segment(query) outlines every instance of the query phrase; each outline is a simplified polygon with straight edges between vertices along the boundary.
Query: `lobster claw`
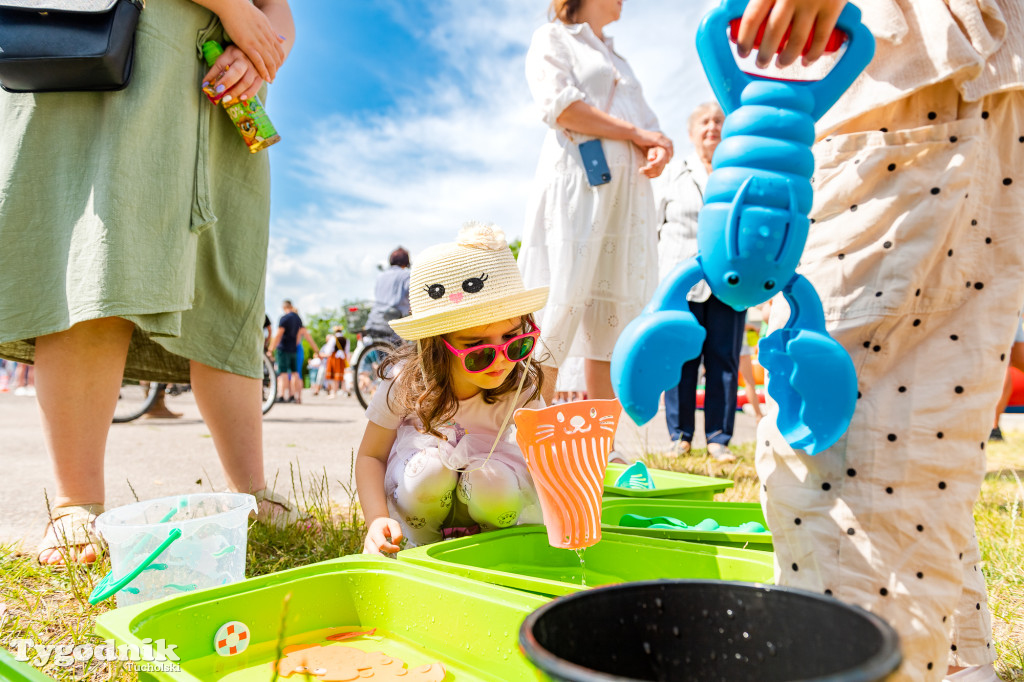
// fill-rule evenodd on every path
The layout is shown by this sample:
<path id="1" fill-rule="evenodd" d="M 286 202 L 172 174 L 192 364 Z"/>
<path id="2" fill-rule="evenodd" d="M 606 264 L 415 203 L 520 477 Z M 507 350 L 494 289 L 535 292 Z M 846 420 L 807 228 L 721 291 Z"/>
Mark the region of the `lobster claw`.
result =
<path id="1" fill-rule="evenodd" d="M 826 333 L 808 329 L 784 329 L 775 331 L 759 343 L 759 361 L 768 373 L 767 391 L 778 404 L 777 426 L 786 441 L 795 449 L 801 449 L 811 456 L 833 445 L 846 431 L 851 421 L 857 399 L 857 379 L 853 364 L 846 350 Z"/>
<path id="2" fill-rule="evenodd" d="M 643 313 L 627 325 L 616 342 L 611 363 L 611 380 L 617 396 L 627 414 L 638 424 L 644 424 L 656 415 L 661 394 L 679 384 L 683 364 L 701 354 L 706 332 L 689 311 L 663 310 Z"/>

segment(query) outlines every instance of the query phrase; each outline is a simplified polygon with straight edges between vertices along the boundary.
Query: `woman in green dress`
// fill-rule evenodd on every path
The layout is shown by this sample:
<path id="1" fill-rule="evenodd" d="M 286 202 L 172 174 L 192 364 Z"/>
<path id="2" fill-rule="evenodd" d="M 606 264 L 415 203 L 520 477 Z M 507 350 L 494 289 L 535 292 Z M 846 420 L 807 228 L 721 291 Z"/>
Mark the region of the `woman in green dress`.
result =
<path id="1" fill-rule="evenodd" d="M 294 26 L 287 0 L 158 0 L 142 10 L 136 41 L 134 72 L 129 87 L 119 92 L 0 93 L 0 336 L 0 357 L 35 364 L 44 438 L 54 466 L 57 493 L 38 557 L 41 563 L 94 562 L 98 543 L 91 522 L 104 508 L 104 449 L 123 376 L 151 381 L 190 382 L 232 488 L 258 495 L 261 519 L 283 521 L 295 515 L 285 500 L 266 491 L 261 437 L 261 334 L 269 221 L 269 168 L 266 154 L 250 154 L 222 108 L 211 105 L 201 90 L 202 83 L 225 99 L 251 97 L 274 78 L 294 42 Z M 231 44 L 211 69 L 203 62 L 199 46 L 208 39 Z"/>

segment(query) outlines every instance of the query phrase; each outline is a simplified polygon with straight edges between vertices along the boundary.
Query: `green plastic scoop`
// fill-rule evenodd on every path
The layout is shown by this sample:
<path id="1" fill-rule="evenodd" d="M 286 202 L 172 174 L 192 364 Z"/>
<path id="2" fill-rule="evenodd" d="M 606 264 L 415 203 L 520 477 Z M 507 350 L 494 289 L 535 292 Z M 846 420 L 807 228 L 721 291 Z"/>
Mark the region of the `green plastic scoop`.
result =
<path id="1" fill-rule="evenodd" d="M 746 522 L 738 526 L 721 526 L 713 519 L 707 518 L 697 524 L 691 526 L 678 519 L 666 516 L 646 517 L 635 514 L 623 514 L 619 522 L 621 526 L 638 528 L 671 529 L 714 531 L 726 533 L 768 533 L 767 529 L 761 524 L 754 521 Z"/>

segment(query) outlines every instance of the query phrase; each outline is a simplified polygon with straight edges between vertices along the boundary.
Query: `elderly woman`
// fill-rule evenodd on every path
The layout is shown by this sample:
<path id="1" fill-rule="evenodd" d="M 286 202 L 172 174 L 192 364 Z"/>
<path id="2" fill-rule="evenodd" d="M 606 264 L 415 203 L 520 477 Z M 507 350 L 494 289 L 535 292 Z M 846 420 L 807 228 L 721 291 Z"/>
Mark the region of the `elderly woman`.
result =
<path id="1" fill-rule="evenodd" d="M 614 50 L 612 39 L 604 34 L 604 27 L 620 18 L 622 0 L 554 0 L 551 9 L 555 19 L 536 30 L 525 61 L 530 90 L 550 130 L 542 148 L 533 195 L 527 215 L 519 261 L 526 287 L 550 286 L 547 306 L 538 316 L 545 377 L 545 400 L 551 403 L 559 366 L 571 355 L 585 358 L 586 389 L 590 398 L 613 398 L 609 367 L 613 348 L 622 328 L 640 311 L 656 287 L 656 229 L 651 179 L 658 176 L 672 156 L 672 142 L 659 131 L 658 120 L 646 102 L 640 84 L 626 61 Z M 581 159 L 579 144 L 599 138 L 611 180 L 592 187 Z"/>
<path id="2" fill-rule="evenodd" d="M 707 333 L 701 355 L 684 364 L 678 386 L 665 393 L 666 420 L 675 454 L 689 453 L 695 429 L 696 391 L 701 360 L 705 367 L 704 425 L 709 455 L 722 462 L 736 461 L 728 447 L 734 426 L 739 361 L 746 314 L 733 309 L 716 298 L 702 280 L 687 295 L 691 311 Z M 724 114 L 715 102 L 700 104 L 689 118 L 689 137 L 695 149 L 687 158 L 671 162 L 656 185 L 658 219 L 660 224 L 659 259 L 659 274 L 662 279 L 679 263 L 697 255 L 697 218 L 703 203 L 703 193 L 711 168 L 712 156 L 720 141 Z"/>

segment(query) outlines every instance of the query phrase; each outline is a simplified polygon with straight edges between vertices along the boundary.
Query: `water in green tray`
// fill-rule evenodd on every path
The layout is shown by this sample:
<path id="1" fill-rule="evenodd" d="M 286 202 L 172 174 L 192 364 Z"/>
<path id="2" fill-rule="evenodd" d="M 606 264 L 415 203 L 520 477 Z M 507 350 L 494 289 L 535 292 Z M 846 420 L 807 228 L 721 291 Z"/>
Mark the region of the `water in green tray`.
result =
<path id="1" fill-rule="evenodd" d="M 597 571 L 593 569 L 585 569 L 569 565 L 556 566 L 552 565 L 542 565 L 514 562 L 498 563 L 490 568 L 491 570 L 578 585 L 593 586 L 626 582 L 630 578 Z"/>
<path id="2" fill-rule="evenodd" d="M 392 659 L 400 659 L 408 670 L 439 662 L 447 673 L 443 682 L 493 682 L 495 678 L 481 675 L 476 671 L 468 669 L 454 658 L 441 652 L 425 650 L 414 642 L 416 632 L 399 633 L 378 629 L 371 635 L 364 635 L 336 642 L 327 640 L 327 636 L 346 630 L 372 631 L 372 627 L 361 626 L 352 628 L 344 627 L 315 630 L 285 638 L 284 647 L 305 644 L 322 644 L 328 647 L 348 647 L 367 652 L 382 652 Z M 183 670 L 204 681 L 235 682 L 266 682 L 272 678 L 276 647 L 276 642 L 254 643 L 241 654 L 231 657 L 223 657 L 216 654 L 184 663 Z M 508 660 L 510 656 L 516 655 L 516 633 L 510 632 L 501 641 L 507 642 L 507 646 L 499 646 L 487 651 L 493 645 L 481 644 L 478 639 L 475 646 L 485 648 L 478 653 L 492 659 L 496 663 Z M 452 642 L 453 656 L 465 655 L 474 645 L 473 641 Z M 300 672 L 295 672 L 288 677 L 280 676 L 278 680 L 302 682 L 311 678 Z M 410 679 L 420 679 L 408 674 Z"/>

